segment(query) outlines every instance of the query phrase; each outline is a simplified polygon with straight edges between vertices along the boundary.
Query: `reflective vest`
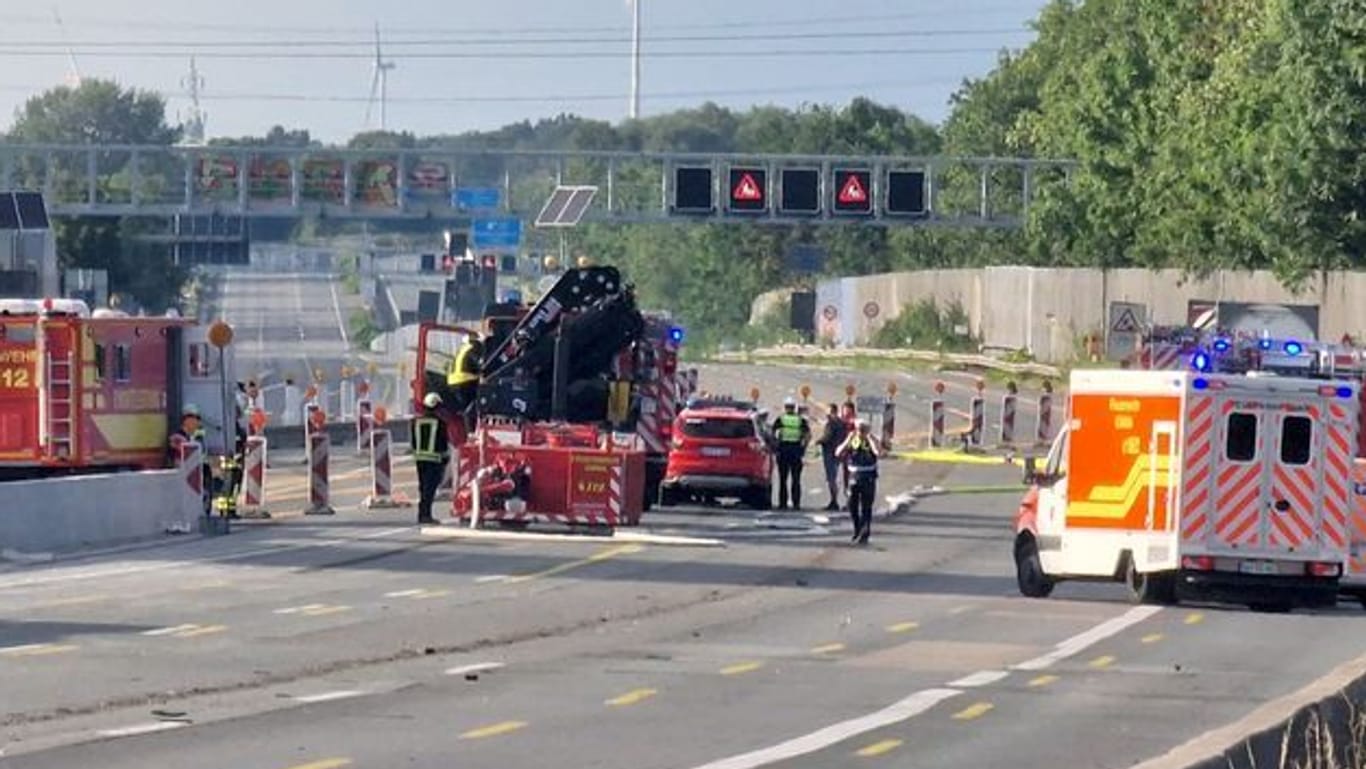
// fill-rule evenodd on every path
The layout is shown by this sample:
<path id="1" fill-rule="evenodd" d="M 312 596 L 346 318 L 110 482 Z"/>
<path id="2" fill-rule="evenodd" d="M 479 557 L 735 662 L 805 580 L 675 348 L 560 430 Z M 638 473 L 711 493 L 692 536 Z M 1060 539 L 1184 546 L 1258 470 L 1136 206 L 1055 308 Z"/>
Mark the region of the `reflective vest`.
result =
<path id="1" fill-rule="evenodd" d="M 800 443 L 803 435 L 803 418 L 797 414 L 784 414 L 779 417 L 778 440 L 782 443 Z"/>
<path id="2" fill-rule="evenodd" d="M 441 462 L 444 458 L 437 448 L 438 435 L 443 428 L 441 421 L 435 418 L 427 417 L 420 417 L 414 421 L 413 448 L 414 460 L 418 462 Z"/>
<path id="3" fill-rule="evenodd" d="M 470 356 L 474 351 L 474 346 L 470 344 L 464 344 L 459 350 L 453 362 L 447 377 L 447 385 L 456 386 L 478 381 L 479 375 L 472 371 Z"/>
<path id="4" fill-rule="evenodd" d="M 878 459 L 869 442 L 865 440 L 860 435 L 856 435 L 850 439 L 849 450 L 849 461 L 850 471 L 856 475 L 875 476 L 877 469 Z"/>

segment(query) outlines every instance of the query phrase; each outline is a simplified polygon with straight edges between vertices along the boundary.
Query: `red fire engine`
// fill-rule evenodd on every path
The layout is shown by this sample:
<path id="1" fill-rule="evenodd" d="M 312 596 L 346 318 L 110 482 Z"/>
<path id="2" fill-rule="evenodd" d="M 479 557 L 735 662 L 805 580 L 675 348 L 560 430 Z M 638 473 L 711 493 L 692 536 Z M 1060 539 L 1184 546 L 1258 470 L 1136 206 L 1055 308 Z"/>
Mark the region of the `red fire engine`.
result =
<path id="1" fill-rule="evenodd" d="M 678 369 L 678 353 L 684 333 L 665 316 L 638 311 L 633 292 L 614 267 L 587 267 L 567 270 L 533 307 L 511 304 L 491 305 L 484 319 L 485 346 L 472 435 L 456 450 L 454 509 L 463 520 L 477 513 L 481 519 L 519 526 L 539 520 L 591 526 L 634 525 L 657 497 L 670 446 L 672 423 L 692 380 Z M 428 324 L 420 327 L 413 390 L 415 405 L 429 392 L 443 388 L 445 371 L 469 331 L 456 327 Z"/>
<path id="2" fill-rule="evenodd" d="M 134 317 L 107 310 L 92 312 L 79 300 L 0 299 L 0 480 L 60 474 L 166 467 L 168 435 L 177 427 L 182 406 L 194 402 L 203 415 L 209 452 L 224 454 L 225 411 L 232 405 L 225 388 L 231 384 L 232 349 L 220 351 L 206 343 L 206 330 L 185 319 L 165 317 Z"/>

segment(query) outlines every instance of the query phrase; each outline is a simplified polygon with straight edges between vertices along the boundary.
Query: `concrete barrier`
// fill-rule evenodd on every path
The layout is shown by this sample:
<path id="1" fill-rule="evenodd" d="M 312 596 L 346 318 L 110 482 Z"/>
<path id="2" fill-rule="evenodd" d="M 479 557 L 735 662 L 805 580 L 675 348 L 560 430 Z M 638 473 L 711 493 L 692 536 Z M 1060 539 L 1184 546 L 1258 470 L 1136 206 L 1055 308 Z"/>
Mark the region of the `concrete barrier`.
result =
<path id="1" fill-rule="evenodd" d="M 188 502 L 180 469 L 134 473 L 82 476 L 4 483 L 5 504 L 0 511 L 0 549 L 7 559 L 21 558 L 26 554 L 58 552 L 123 544 L 160 537 L 172 531 L 195 532 L 201 512 L 192 499 Z"/>

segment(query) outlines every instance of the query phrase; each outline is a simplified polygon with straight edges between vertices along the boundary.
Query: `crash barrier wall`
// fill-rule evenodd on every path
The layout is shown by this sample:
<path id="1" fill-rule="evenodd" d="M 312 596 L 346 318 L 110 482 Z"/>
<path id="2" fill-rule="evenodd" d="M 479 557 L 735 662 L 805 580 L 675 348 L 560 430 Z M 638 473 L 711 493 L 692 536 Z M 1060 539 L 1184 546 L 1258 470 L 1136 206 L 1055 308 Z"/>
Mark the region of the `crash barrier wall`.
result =
<path id="1" fill-rule="evenodd" d="M 1082 336 L 1106 330 L 1109 302 L 1131 302 L 1146 305 L 1148 321 L 1159 324 L 1186 323 L 1190 300 L 1319 305 L 1319 338 L 1336 340 L 1346 333 L 1360 338 L 1366 330 L 1366 304 L 1358 300 L 1366 291 L 1366 272 L 1327 272 L 1309 281 L 1299 295 L 1283 287 L 1271 272 L 1220 272 L 1203 279 L 1187 278 L 1176 270 L 992 267 L 981 269 L 937 270 L 870 275 L 823 281 L 818 285 L 815 322 L 818 337 L 841 346 L 866 345 L 879 328 L 922 300 L 934 299 L 941 310 L 955 301 L 963 308 L 971 333 L 989 348 L 1029 350 L 1036 361 L 1061 364 L 1075 358 Z"/>
<path id="2" fill-rule="evenodd" d="M 39 480 L 6 482 L 4 508 L 0 513 L 0 552 L 44 553 L 110 546 L 157 538 L 174 531 L 194 532 L 204 509 L 198 498 L 187 492 L 185 472 L 179 469 L 67 477 Z"/>

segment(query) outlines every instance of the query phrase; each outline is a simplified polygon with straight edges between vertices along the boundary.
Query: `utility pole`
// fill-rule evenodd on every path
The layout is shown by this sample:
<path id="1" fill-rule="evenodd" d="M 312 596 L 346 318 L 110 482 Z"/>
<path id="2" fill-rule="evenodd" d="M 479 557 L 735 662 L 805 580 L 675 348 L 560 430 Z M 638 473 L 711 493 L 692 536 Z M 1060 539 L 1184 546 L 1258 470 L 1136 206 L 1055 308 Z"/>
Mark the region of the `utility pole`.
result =
<path id="1" fill-rule="evenodd" d="M 205 142 L 205 128 L 206 116 L 202 110 L 200 102 L 200 92 L 205 82 L 198 72 L 195 58 L 191 56 L 190 61 L 190 68 L 187 78 L 182 80 L 182 86 L 186 88 L 191 105 L 188 117 L 185 122 L 185 128 L 184 143 L 193 146 L 202 146 Z"/>
<path id="2" fill-rule="evenodd" d="M 630 0 L 632 4 L 633 16 L 632 61 L 632 70 L 629 118 L 634 120 L 639 118 L 640 100 L 641 51 L 641 0 Z"/>

